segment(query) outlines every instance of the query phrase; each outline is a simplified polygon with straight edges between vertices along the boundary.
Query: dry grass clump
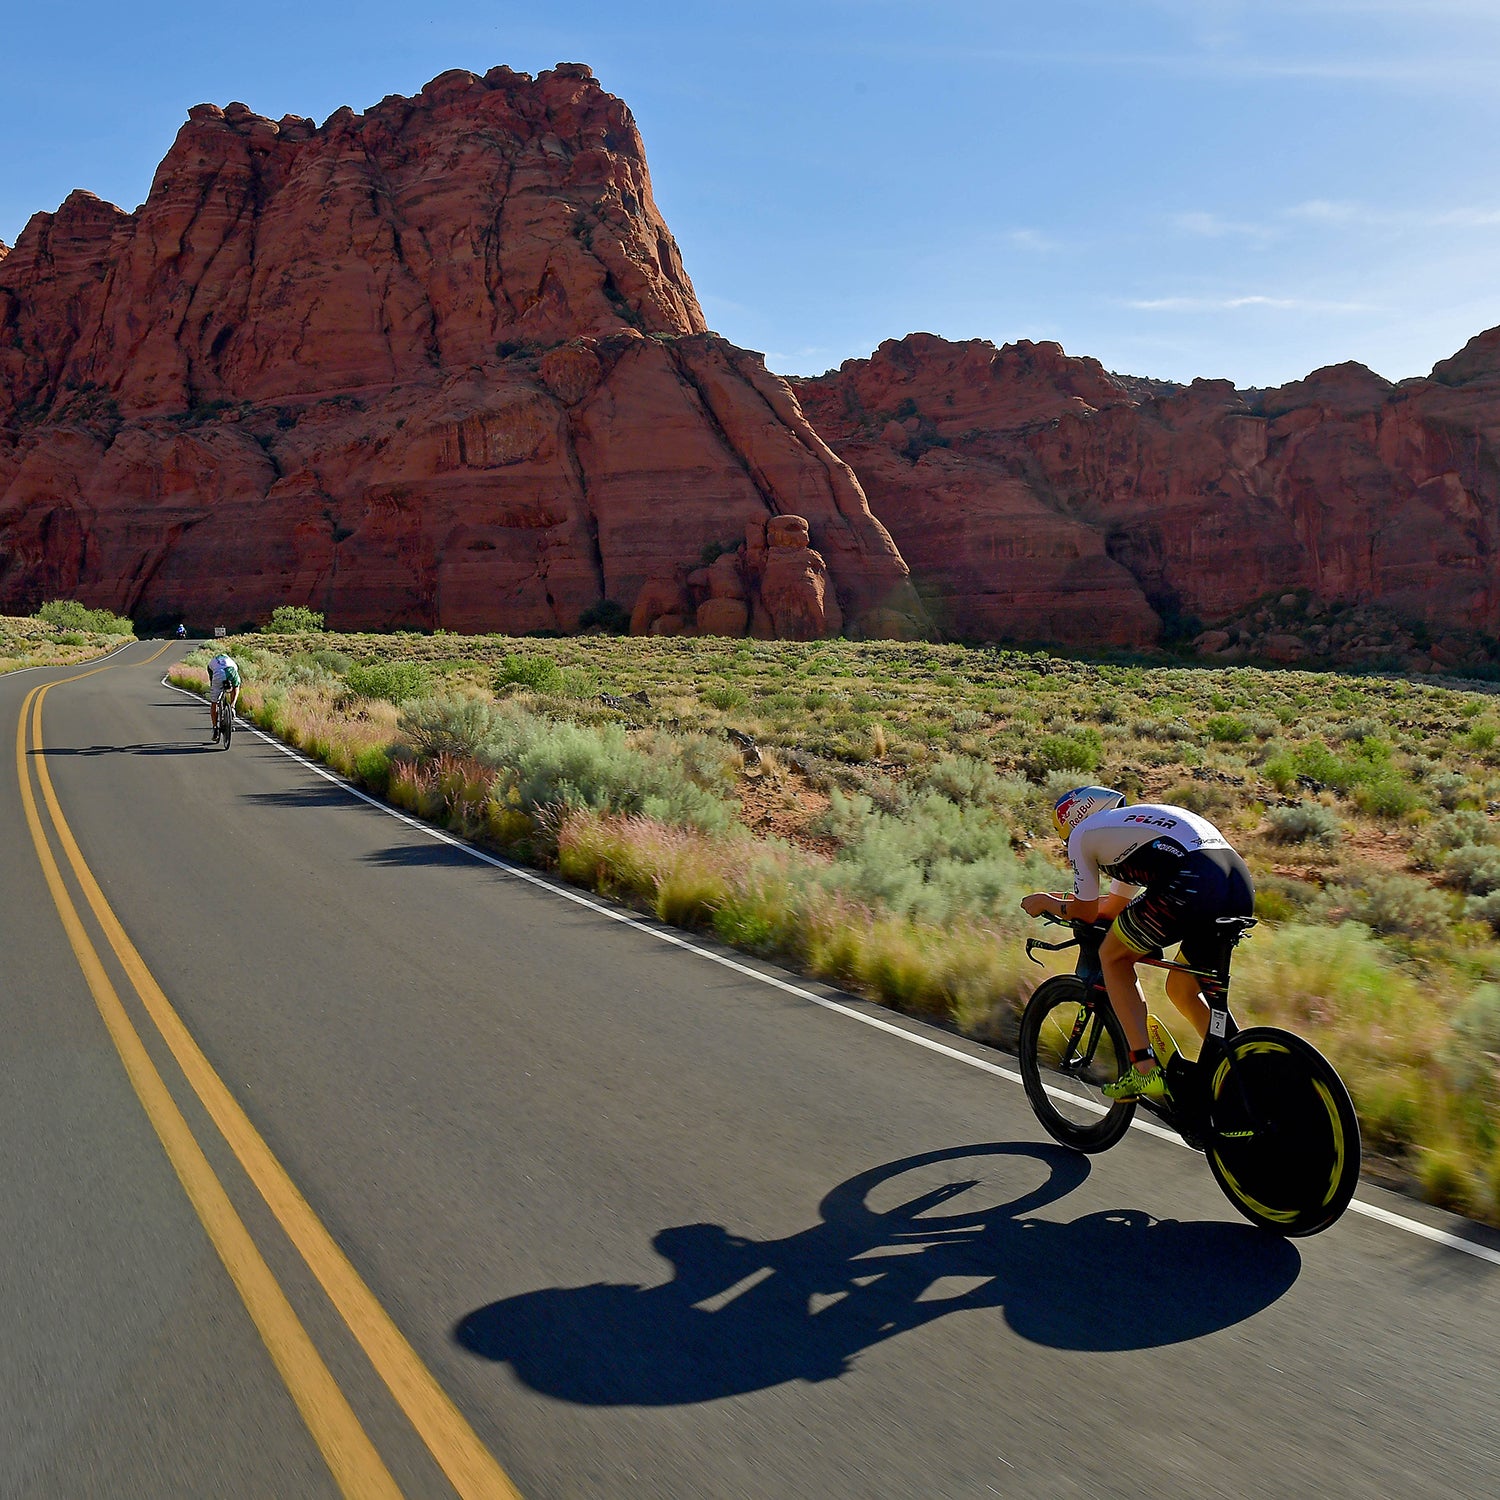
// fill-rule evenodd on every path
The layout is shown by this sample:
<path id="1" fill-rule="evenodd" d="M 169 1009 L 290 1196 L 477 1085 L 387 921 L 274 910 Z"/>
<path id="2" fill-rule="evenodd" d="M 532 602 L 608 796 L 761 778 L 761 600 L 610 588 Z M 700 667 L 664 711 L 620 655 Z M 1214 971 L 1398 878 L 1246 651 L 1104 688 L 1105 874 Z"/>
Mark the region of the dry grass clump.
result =
<path id="1" fill-rule="evenodd" d="M 1493 984 L 1500 979 L 1500 717 L 1488 695 L 1422 683 L 1306 673 L 1089 664 L 1015 652 L 881 642 L 463 638 L 437 635 L 252 637 L 230 643 L 247 672 L 246 705 L 275 731 L 412 811 L 670 921 L 1003 1046 L 1037 971 L 1024 963 L 1019 895 L 1064 882 L 1047 828 L 1051 802 L 1081 778 L 1197 809 L 1225 829 L 1256 870 L 1261 928 L 1236 961 L 1236 1003 L 1247 1019 L 1289 1024 L 1327 1052 L 1351 1085 L 1370 1145 L 1433 1199 L 1500 1223 Z M 728 730 L 758 742 L 759 762 L 748 769 Z"/>

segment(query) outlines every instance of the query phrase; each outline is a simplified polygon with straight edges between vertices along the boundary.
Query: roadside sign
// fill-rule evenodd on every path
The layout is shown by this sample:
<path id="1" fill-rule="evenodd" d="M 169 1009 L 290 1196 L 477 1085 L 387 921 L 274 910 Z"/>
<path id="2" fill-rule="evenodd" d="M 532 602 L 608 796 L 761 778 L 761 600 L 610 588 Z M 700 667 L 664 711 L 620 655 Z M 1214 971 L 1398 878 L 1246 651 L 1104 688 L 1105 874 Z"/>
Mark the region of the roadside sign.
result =
<path id="1" fill-rule="evenodd" d="M 214 626 L 214 635 L 216 639 L 225 638 L 227 635 L 227 628 L 221 625 Z"/>

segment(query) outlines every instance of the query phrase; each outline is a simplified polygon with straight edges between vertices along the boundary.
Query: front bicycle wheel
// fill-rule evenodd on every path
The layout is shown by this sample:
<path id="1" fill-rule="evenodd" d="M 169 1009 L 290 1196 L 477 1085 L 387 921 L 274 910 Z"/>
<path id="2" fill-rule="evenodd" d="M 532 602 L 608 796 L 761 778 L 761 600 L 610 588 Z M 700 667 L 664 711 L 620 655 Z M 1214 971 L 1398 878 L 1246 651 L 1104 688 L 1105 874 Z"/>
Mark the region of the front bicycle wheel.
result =
<path id="1" fill-rule="evenodd" d="M 1217 1182 L 1240 1213 L 1260 1227 L 1284 1236 L 1305 1236 L 1325 1230 L 1341 1216 L 1353 1196 L 1360 1172 L 1360 1134 L 1354 1108 L 1342 1080 L 1321 1053 L 1301 1038 L 1276 1028 L 1258 1027 L 1239 1032 L 1227 1043 L 1228 1056 L 1218 1064 L 1211 1082 L 1211 1133 L 1206 1155 Z"/>
<path id="2" fill-rule="evenodd" d="M 1034 992 L 1021 1018 L 1018 1043 L 1019 1064 L 1027 1096 L 1040 1123 L 1059 1142 L 1084 1152 L 1099 1152 L 1115 1144 L 1128 1128 L 1135 1110 L 1135 1103 L 1111 1101 L 1102 1094 L 1102 1086 L 1121 1076 L 1130 1052 L 1122 1027 L 1106 1000 L 1073 975 L 1057 975 L 1043 982 Z"/>

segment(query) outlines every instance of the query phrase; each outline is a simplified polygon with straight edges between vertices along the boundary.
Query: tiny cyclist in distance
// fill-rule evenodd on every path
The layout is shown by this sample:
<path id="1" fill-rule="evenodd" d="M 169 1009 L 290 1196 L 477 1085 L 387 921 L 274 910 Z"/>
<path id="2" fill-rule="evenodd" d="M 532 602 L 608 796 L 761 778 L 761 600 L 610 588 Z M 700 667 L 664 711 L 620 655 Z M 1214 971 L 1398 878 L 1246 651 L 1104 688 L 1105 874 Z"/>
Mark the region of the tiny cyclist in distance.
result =
<path id="1" fill-rule="evenodd" d="M 1247 866 L 1218 829 L 1201 816 L 1176 806 L 1128 803 L 1123 793 L 1104 787 L 1081 787 L 1067 792 L 1055 805 L 1052 821 L 1066 844 L 1075 879 L 1072 893 L 1040 892 L 1027 895 L 1020 904 L 1027 915 L 1085 922 L 1112 921 L 1098 952 L 1105 986 L 1130 1048 L 1129 1062 L 1120 1078 L 1101 1091 L 1114 1100 L 1167 1098 L 1167 1082 L 1148 1037 L 1146 1004 L 1136 972 L 1136 962 L 1174 943 L 1180 945 L 1180 961 L 1194 968 L 1210 967 L 1216 919 L 1253 915 L 1253 883 Z M 1210 1010 L 1193 975 L 1174 969 L 1165 981 L 1168 997 L 1202 1040 L 1209 1029 Z M 1101 889 L 1104 877 L 1111 881 L 1107 894 Z"/>
<path id="2" fill-rule="evenodd" d="M 227 653 L 219 652 L 208 663 L 212 733 L 212 741 L 218 742 L 220 727 L 220 700 L 227 701 L 231 709 L 237 704 L 241 685 L 241 675 L 237 663 Z"/>

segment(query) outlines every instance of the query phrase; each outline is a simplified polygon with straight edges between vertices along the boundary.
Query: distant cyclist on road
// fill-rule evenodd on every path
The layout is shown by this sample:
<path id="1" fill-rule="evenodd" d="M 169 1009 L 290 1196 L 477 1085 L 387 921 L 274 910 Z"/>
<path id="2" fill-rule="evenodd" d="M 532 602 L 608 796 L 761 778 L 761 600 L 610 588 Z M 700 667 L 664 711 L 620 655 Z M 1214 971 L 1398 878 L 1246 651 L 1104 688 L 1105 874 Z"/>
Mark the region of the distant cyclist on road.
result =
<path id="1" fill-rule="evenodd" d="M 186 638 L 186 634 L 185 624 L 180 622 L 176 629 L 175 634 L 176 638 L 180 640 Z"/>
<path id="2" fill-rule="evenodd" d="M 219 652 L 208 663 L 212 728 L 213 741 L 217 741 L 219 735 L 220 701 L 226 699 L 231 708 L 237 704 L 241 685 L 241 675 L 237 663 L 227 653 Z"/>
<path id="3" fill-rule="evenodd" d="M 1026 896 L 1020 904 L 1029 916 L 1048 914 L 1086 922 L 1113 919 L 1099 951 L 1106 991 L 1131 1047 L 1129 1064 L 1119 1080 L 1102 1090 L 1114 1099 L 1164 1098 L 1167 1083 L 1148 1039 L 1146 1005 L 1135 970 L 1137 960 L 1175 942 L 1181 945 L 1181 961 L 1199 969 L 1213 965 L 1214 924 L 1219 917 L 1252 915 L 1253 885 L 1249 870 L 1219 830 L 1201 816 L 1177 806 L 1147 804 L 1127 806 L 1124 794 L 1109 788 L 1083 787 L 1067 792 L 1054 806 L 1053 823 L 1066 844 L 1075 877 L 1072 894 L 1039 892 Z M 1167 996 L 1202 1038 L 1208 1030 L 1209 1010 L 1192 975 L 1174 971 L 1167 976 Z M 1108 895 L 1101 892 L 1101 876 L 1112 880 Z"/>

